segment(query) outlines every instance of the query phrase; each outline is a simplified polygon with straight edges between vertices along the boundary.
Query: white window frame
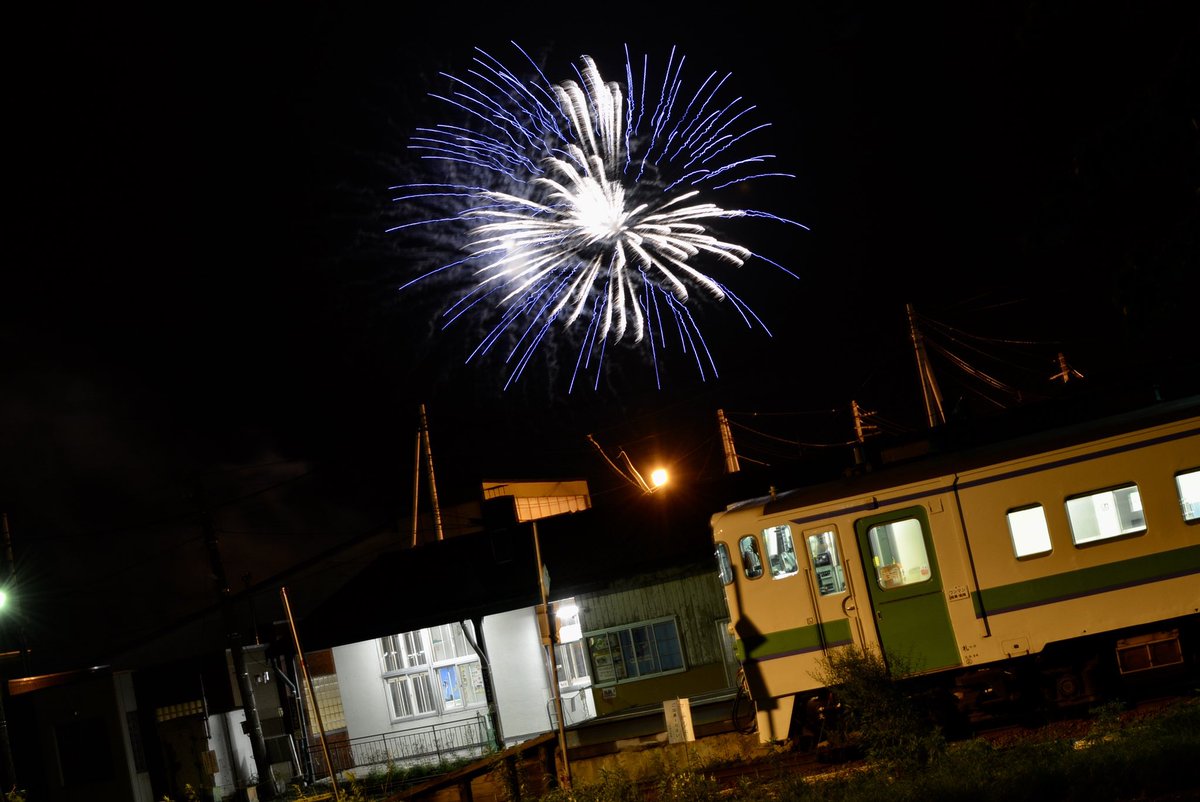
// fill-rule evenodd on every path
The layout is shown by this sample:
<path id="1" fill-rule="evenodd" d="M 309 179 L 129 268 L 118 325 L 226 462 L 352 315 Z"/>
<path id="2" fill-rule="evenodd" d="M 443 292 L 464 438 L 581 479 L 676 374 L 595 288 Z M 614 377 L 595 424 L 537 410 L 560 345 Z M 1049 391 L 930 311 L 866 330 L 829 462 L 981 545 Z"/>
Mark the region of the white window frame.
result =
<path id="1" fill-rule="evenodd" d="M 453 623 L 384 637 L 378 640 L 381 651 L 382 674 L 392 720 L 396 722 L 485 707 L 487 702 L 483 679 L 481 662 L 461 624 Z"/>
<path id="2" fill-rule="evenodd" d="M 381 652 L 382 674 L 392 720 L 399 721 L 415 719 L 439 714 L 440 708 L 431 670 L 428 634 L 425 630 L 415 630 L 379 638 L 378 642 Z"/>

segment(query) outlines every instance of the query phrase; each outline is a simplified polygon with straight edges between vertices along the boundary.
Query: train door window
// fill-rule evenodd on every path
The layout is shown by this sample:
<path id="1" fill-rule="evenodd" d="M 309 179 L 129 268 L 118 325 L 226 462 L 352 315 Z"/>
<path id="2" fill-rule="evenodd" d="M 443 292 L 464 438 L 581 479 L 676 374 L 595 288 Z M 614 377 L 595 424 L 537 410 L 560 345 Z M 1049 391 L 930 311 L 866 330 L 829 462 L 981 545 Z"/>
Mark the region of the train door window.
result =
<path id="1" fill-rule="evenodd" d="M 747 535 L 740 538 L 739 543 L 739 551 L 741 556 L 742 568 L 745 576 L 750 579 L 755 579 L 761 577 L 763 573 L 763 567 L 757 539 L 752 535 Z"/>
<path id="2" fill-rule="evenodd" d="M 797 558 L 791 534 L 790 526 L 785 524 L 764 529 L 762 533 L 765 545 L 772 579 L 780 579 L 795 576 L 799 571 Z"/>
<path id="3" fill-rule="evenodd" d="M 1200 468 L 1178 473 L 1175 478 L 1184 520 L 1189 522 L 1200 520 Z"/>
<path id="4" fill-rule="evenodd" d="M 883 589 L 896 588 L 931 580 L 931 568 L 920 521 L 914 517 L 872 526 L 868 530 L 868 539 L 878 584 Z"/>
<path id="5" fill-rule="evenodd" d="M 1074 544 L 1081 545 L 1122 536 L 1144 532 L 1146 528 L 1144 515 L 1137 486 L 1130 484 L 1124 486 L 1088 494 L 1066 500 L 1066 507 Z"/>
<path id="6" fill-rule="evenodd" d="M 718 568 L 718 574 L 722 585 L 730 585 L 733 581 L 733 568 L 728 548 L 724 542 L 716 542 L 715 555 Z"/>
<path id="7" fill-rule="evenodd" d="M 817 584 L 818 591 L 822 597 L 844 592 L 846 588 L 844 573 L 838 552 L 835 529 L 829 529 L 807 535 L 806 541 Z"/>
<path id="8" fill-rule="evenodd" d="M 1019 559 L 1048 553 L 1052 550 L 1051 541 L 1046 520 L 1044 508 L 1039 504 L 1028 507 L 1012 510 L 1007 513 L 1007 520 L 1015 556 Z"/>

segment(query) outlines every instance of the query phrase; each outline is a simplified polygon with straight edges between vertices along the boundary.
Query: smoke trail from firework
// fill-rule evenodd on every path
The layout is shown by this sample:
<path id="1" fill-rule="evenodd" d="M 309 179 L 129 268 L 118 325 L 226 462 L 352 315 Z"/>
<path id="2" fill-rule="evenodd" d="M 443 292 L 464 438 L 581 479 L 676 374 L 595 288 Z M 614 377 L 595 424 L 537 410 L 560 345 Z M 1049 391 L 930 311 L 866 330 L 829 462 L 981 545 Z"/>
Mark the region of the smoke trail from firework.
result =
<path id="1" fill-rule="evenodd" d="M 419 129 L 409 145 L 425 159 L 441 163 L 447 183 L 403 184 L 397 202 L 440 202 L 449 210 L 388 229 L 452 226 L 467 256 L 421 275 L 403 287 L 449 273 L 470 276 L 470 289 L 444 312 L 446 327 L 467 313 L 493 315 L 491 327 L 467 360 L 506 343 L 510 383 L 518 379 L 547 338 L 583 327 L 570 385 L 584 369 L 599 371 L 609 344 L 627 343 L 644 346 L 656 368 L 669 338 L 693 358 L 702 377 L 717 368 L 689 306 L 696 294 L 731 303 L 748 326 L 765 324 L 726 285 L 704 271 L 709 264 L 740 268 L 753 256 L 790 271 L 741 245 L 720 239 L 710 228 L 716 220 L 748 217 L 807 227 L 764 211 L 722 208 L 706 196 L 740 182 L 795 176 L 762 169 L 774 155 L 735 155 L 750 137 L 768 124 L 747 125 L 755 106 L 718 99 L 726 79 L 711 73 L 694 92 L 684 92 L 683 59 L 672 50 L 661 84 L 651 85 L 647 59 L 643 59 L 640 84 L 626 50 L 625 86 L 604 80 L 592 57 L 582 56 L 574 78 L 552 84 L 518 45 L 537 77 L 526 81 L 480 49 L 467 79 L 446 75 L 452 91 L 432 96 L 455 108 L 467 122 Z"/>

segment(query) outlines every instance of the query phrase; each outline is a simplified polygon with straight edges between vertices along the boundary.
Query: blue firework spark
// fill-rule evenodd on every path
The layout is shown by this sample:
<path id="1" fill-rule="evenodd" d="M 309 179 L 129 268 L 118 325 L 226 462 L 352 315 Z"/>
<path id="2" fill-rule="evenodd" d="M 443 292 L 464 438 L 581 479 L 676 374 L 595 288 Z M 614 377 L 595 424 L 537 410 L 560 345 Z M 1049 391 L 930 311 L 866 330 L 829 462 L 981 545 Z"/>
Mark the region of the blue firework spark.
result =
<path id="1" fill-rule="evenodd" d="M 725 102 L 720 94 L 730 75 L 709 74 L 695 90 L 686 90 L 682 75 L 685 59 L 672 50 L 661 80 L 651 80 L 648 57 L 643 57 L 639 76 L 625 48 L 625 84 L 605 81 L 591 56 L 581 56 L 574 77 L 552 84 L 525 51 L 513 44 L 530 66 L 531 79 L 524 79 L 478 48 L 467 78 L 445 74 L 452 91 L 431 96 L 454 108 L 465 122 L 418 129 L 409 146 L 425 159 L 439 164 L 444 182 L 401 184 L 396 202 L 420 203 L 436 199 L 447 211 L 396 225 L 389 232 L 416 227 L 450 226 L 465 256 L 420 275 L 400 289 L 451 271 L 464 280 L 468 289 L 443 312 L 444 328 L 467 314 L 486 315 L 489 328 L 467 361 L 503 345 L 510 368 L 506 387 L 519 378 L 547 338 L 582 329 L 569 388 L 583 371 L 601 368 L 608 346 L 623 343 L 645 349 L 659 378 L 659 359 L 670 341 L 692 356 L 702 378 L 717 367 L 689 305 L 697 296 L 730 303 L 748 326 L 768 327 L 722 282 L 706 272 L 709 265 L 739 268 L 755 257 L 794 275 L 786 267 L 714 233 L 714 222 L 736 218 L 761 218 L 807 229 L 802 224 L 759 210 L 723 208 L 707 198 L 736 183 L 796 176 L 764 169 L 775 157 L 769 154 L 738 155 L 769 123 L 749 123 L 756 108 L 739 97 Z"/>

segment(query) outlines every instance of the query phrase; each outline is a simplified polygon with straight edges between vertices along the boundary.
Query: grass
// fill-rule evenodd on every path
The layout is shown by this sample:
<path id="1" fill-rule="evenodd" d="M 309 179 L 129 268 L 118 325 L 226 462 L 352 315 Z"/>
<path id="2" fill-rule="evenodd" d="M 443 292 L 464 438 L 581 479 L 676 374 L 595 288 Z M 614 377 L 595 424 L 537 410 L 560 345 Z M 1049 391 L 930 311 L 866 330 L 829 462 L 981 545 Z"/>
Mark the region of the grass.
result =
<path id="1" fill-rule="evenodd" d="M 981 739 L 954 742 L 932 755 L 917 744 L 917 754 L 898 761 L 895 752 L 882 760 L 865 760 L 854 768 L 811 776 L 792 776 L 768 782 L 744 782 L 733 788 L 721 788 L 712 776 L 701 771 L 675 771 L 662 776 L 648 794 L 621 774 L 608 775 L 599 784 L 545 794 L 537 802 L 632 802 L 651 796 L 659 802 L 932 802 L 1042 802 L 1106 802 L 1151 799 L 1200 791 L 1200 776 L 1193 768 L 1200 754 L 1200 698 L 1158 716 L 1126 727 L 1098 717 L 1087 738 L 1070 737 L 996 747 Z"/>

